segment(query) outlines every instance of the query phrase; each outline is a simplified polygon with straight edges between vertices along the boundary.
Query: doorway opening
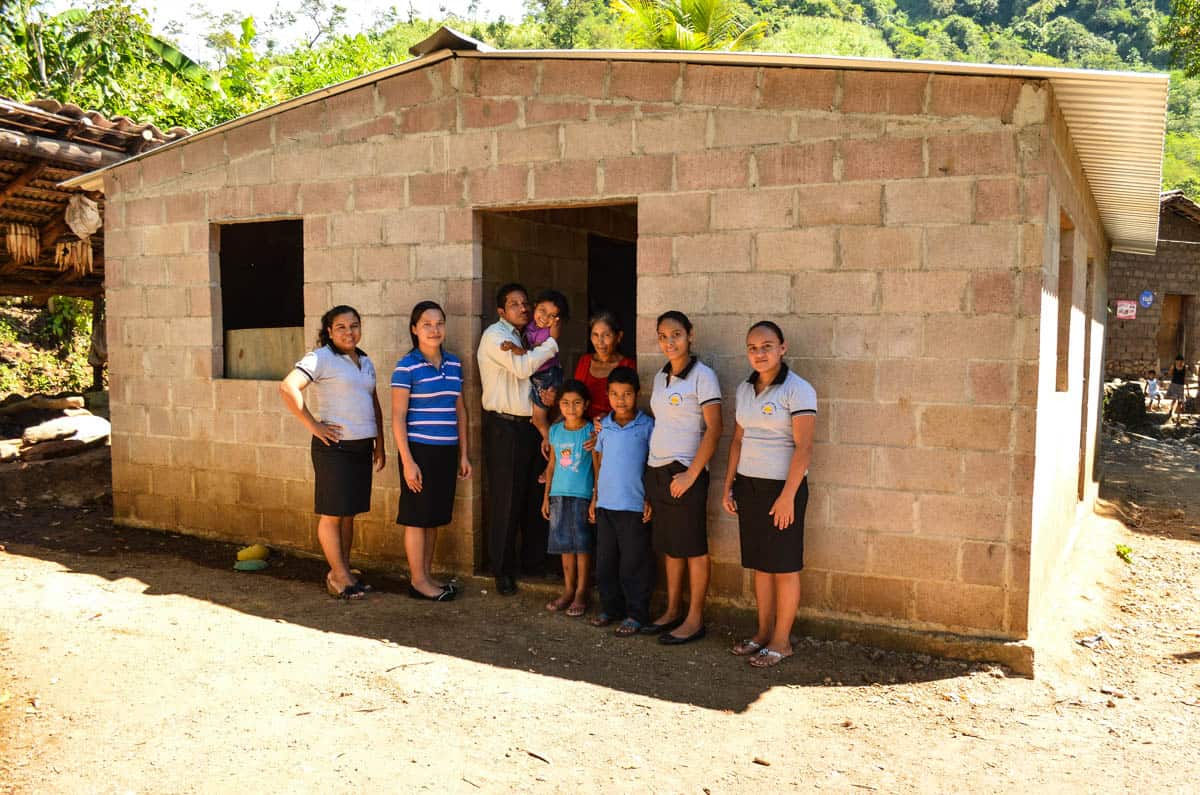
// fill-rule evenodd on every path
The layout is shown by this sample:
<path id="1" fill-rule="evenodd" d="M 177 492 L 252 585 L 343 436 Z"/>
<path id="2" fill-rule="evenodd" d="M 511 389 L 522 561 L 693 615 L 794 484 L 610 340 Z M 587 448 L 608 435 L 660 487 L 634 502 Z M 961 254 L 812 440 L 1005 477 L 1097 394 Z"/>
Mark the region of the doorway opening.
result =
<path id="1" fill-rule="evenodd" d="M 1175 357 L 1181 355 L 1186 359 L 1192 356 L 1192 342 L 1190 331 L 1193 324 L 1196 295 L 1167 294 L 1163 296 L 1159 326 L 1156 336 L 1157 368 L 1161 370 L 1173 366 Z"/>
<path id="2" fill-rule="evenodd" d="M 635 356 L 637 304 L 637 204 L 633 202 L 615 204 L 524 209 L 476 211 L 476 225 L 481 257 L 482 325 L 484 329 L 496 321 L 495 291 L 508 282 L 520 283 L 528 290 L 531 301 L 543 290 L 554 289 L 566 295 L 571 313 L 559 341 L 559 358 L 566 378 L 571 378 L 582 355 L 591 351 L 587 318 L 602 309 L 615 313 L 625 331 L 622 354 Z M 481 506 L 482 522 L 476 522 L 474 557 L 476 572 L 487 571 L 489 556 L 486 539 L 488 494 L 486 473 L 479 479 L 484 491 Z M 487 461 L 481 423 L 472 423 L 472 448 L 484 452 L 480 460 Z"/>

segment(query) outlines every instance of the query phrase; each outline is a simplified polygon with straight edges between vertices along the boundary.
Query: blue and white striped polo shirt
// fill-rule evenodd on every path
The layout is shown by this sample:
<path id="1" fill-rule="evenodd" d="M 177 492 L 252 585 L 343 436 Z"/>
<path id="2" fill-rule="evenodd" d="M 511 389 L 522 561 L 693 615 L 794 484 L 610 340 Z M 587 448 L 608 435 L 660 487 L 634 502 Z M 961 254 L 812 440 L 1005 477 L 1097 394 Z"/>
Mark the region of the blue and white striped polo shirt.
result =
<path id="1" fill-rule="evenodd" d="M 406 419 L 407 434 L 410 441 L 429 445 L 453 445 L 458 443 L 456 402 L 462 391 L 462 370 L 460 360 L 452 354 L 443 352 L 440 370 L 428 360 L 415 348 L 398 362 L 392 374 L 391 387 L 410 390 L 409 403 Z"/>

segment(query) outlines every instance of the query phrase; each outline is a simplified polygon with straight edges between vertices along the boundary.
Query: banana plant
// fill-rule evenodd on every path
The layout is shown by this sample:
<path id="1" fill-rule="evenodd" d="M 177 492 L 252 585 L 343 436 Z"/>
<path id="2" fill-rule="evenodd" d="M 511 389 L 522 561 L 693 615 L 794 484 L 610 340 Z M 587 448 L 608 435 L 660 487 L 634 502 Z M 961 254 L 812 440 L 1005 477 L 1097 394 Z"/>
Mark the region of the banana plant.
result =
<path id="1" fill-rule="evenodd" d="M 612 0 L 611 7 L 618 17 L 625 32 L 627 42 L 636 49 L 682 50 L 738 50 L 749 49 L 764 36 L 767 28 L 765 21 L 753 21 L 751 13 L 745 4 L 736 0 Z"/>
<path id="2" fill-rule="evenodd" d="M 9 74 L 0 78 L 0 92 L 54 97 L 62 101 L 84 102 L 106 110 L 120 105 L 125 91 L 121 85 L 141 72 L 160 68 L 171 80 L 178 80 L 219 95 L 222 89 L 218 80 L 208 69 L 170 43 L 152 33 L 145 17 L 126 0 L 107 0 L 90 9 L 72 8 L 50 14 L 42 0 L 12 0 L 0 4 L 0 46 L 8 49 Z"/>

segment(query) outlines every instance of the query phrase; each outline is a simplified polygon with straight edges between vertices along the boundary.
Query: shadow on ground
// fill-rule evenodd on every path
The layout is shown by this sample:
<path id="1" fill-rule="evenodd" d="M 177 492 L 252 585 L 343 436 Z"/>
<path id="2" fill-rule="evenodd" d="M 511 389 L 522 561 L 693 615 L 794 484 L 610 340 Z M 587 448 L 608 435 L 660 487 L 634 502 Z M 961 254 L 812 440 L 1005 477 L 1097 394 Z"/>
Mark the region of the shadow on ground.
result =
<path id="1" fill-rule="evenodd" d="M 112 527 L 110 506 L 95 502 L 79 508 L 6 506 L 0 514 L 0 541 L 9 553 L 52 561 L 73 572 L 117 580 L 129 577 L 146 584 L 145 595 L 183 595 L 271 620 L 284 621 L 331 633 L 369 638 L 467 659 L 478 663 L 589 683 L 630 693 L 718 710 L 744 711 L 771 687 L 857 686 L 938 680 L 961 676 L 981 666 L 830 641 L 801 638 L 791 659 L 769 670 L 755 670 L 727 651 L 734 641 L 753 629 L 753 615 L 739 611 L 713 611 L 705 640 L 682 647 L 665 648 L 646 635 L 628 639 L 543 609 L 551 583 L 527 584 L 516 597 L 504 598 L 489 592 L 490 580 L 462 580 L 459 600 L 436 604 L 410 599 L 405 594 L 406 581 L 380 572 L 366 572 L 376 591 L 365 602 L 350 603 L 329 599 L 321 586 L 326 567 L 316 560 L 273 554 L 270 569 L 254 575 L 232 572 L 237 546 L 165 532 Z"/>
<path id="2" fill-rule="evenodd" d="M 1200 490 L 1200 446 L 1184 440 L 1161 440 L 1134 433 L 1106 428 L 1102 444 L 1103 474 L 1100 496 L 1112 506 L 1114 512 L 1133 532 L 1200 542 L 1200 511 L 1196 497 Z"/>

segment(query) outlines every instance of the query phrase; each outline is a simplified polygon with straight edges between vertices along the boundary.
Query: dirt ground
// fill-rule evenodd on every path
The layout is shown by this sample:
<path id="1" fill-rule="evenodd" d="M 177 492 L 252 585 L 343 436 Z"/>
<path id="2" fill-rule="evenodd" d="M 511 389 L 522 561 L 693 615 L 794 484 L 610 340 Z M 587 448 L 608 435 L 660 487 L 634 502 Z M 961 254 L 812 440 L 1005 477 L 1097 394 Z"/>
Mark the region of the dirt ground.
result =
<path id="1" fill-rule="evenodd" d="M 752 670 L 726 650 L 749 626 L 748 615 L 717 615 L 704 642 L 670 649 L 644 638 L 626 640 L 541 609 L 547 583 L 507 600 L 486 592 L 486 581 L 466 581 L 463 599 L 447 604 L 418 603 L 402 595 L 403 582 L 374 576 L 379 592 L 360 605 L 335 602 L 318 585 L 322 569 L 316 561 L 278 557 L 264 574 L 233 573 L 234 547 L 168 534 L 114 528 L 104 500 L 73 507 L 10 497 L 0 513 L 0 793 L 403 792 L 601 791 L 706 792 L 820 790 L 838 792 L 1195 792 L 1200 757 L 1200 447 L 1114 435 L 1105 446 L 1107 517 L 1096 516 L 1081 531 L 1075 577 L 1065 584 L 1057 621 L 1039 642 L 1039 677 L 1030 681 L 997 668 L 802 638 L 796 656 L 770 671 Z M 1132 547 L 1131 565 L 1116 558 L 1117 543 Z"/>

